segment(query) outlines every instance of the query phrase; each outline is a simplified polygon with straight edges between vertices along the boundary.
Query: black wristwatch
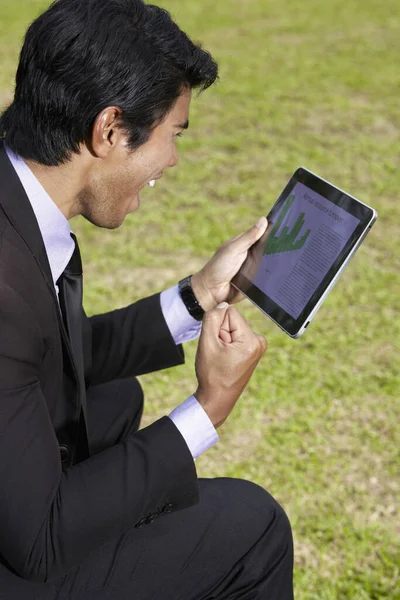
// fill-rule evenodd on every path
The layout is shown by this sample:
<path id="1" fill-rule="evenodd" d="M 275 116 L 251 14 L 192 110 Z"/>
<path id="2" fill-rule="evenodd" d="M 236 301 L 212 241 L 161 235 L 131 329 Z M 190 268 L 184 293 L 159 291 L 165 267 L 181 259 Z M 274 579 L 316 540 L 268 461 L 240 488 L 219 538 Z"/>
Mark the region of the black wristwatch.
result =
<path id="1" fill-rule="evenodd" d="M 190 315 L 195 319 L 199 321 L 203 320 L 204 312 L 205 312 L 199 303 L 192 289 L 191 282 L 192 274 L 179 282 L 179 292 L 182 299 Z"/>

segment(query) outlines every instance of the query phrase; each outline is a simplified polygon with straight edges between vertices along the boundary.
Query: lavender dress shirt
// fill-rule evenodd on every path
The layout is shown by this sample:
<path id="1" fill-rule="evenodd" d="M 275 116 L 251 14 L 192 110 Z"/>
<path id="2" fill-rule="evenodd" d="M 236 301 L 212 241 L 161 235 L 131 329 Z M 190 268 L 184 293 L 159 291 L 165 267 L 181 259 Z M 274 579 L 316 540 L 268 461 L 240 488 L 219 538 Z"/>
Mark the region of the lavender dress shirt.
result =
<path id="1" fill-rule="evenodd" d="M 49 262 L 55 288 L 58 296 L 58 288 L 56 282 L 66 267 L 74 251 L 74 245 L 68 220 L 53 201 L 22 158 L 14 154 L 10 149 L 6 147 L 7 154 L 24 188 L 36 217 L 43 239 Z M 209 418 L 194 396 L 191 396 L 171 412 L 169 416 L 184 438 L 194 459 L 204 452 L 218 441 L 219 437 Z M 175 343 L 180 344 L 197 338 L 201 330 L 201 324 L 190 316 L 180 296 L 177 285 L 161 293 L 160 298 L 162 312 Z"/>

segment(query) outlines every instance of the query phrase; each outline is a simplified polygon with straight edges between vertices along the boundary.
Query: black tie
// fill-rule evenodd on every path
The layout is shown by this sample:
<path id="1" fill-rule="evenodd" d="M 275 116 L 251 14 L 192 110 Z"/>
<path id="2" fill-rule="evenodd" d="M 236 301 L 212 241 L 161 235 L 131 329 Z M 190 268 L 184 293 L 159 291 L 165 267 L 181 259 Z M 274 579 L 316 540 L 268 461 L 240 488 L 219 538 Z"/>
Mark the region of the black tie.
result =
<path id="1" fill-rule="evenodd" d="M 72 349 L 74 363 L 78 374 L 78 382 L 79 398 L 81 403 L 81 407 L 79 419 L 79 427 L 78 442 L 76 450 L 76 463 L 88 457 L 88 440 L 86 426 L 86 389 L 84 375 L 83 338 L 83 330 L 82 315 L 83 311 L 82 302 L 83 291 L 82 276 L 82 266 L 79 248 L 75 235 L 70 233 L 75 243 L 75 248 L 72 256 L 67 266 L 57 282 L 59 289 L 59 301 L 65 327 L 67 331 Z"/>
<path id="2" fill-rule="evenodd" d="M 71 345 L 75 364 L 77 369 L 80 382 L 82 384 L 84 380 L 84 365 L 83 354 L 82 331 L 82 304 L 83 294 L 81 257 L 78 244 L 75 235 L 70 233 L 75 243 L 75 248 L 72 256 L 67 266 L 58 281 L 60 306 L 64 321 Z"/>

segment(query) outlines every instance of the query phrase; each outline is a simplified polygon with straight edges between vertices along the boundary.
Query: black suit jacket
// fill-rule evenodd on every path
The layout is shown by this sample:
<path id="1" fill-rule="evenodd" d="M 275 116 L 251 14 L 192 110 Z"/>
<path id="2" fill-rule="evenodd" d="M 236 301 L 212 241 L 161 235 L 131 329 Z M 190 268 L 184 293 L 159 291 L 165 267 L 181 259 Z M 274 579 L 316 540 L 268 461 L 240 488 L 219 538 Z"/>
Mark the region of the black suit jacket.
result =
<path id="1" fill-rule="evenodd" d="M 90 448 L 81 434 L 79 452 L 77 447 L 79 418 L 84 398 L 79 390 L 74 359 L 61 317 L 44 244 L 32 207 L 4 149 L 0 146 L 0 563 L 15 574 L 28 580 L 44 582 L 61 577 L 101 544 L 127 530 L 151 512 L 158 512 L 165 503 L 172 504 L 172 510 L 181 510 L 199 501 L 197 477 L 193 459 L 185 441 L 171 419 L 164 417 L 120 443 L 94 456 L 90 456 Z M 83 330 L 86 385 L 95 384 L 154 371 L 184 362 L 182 349 L 175 345 L 162 314 L 158 294 L 122 309 L 89 318 L 85 314 Z"/>

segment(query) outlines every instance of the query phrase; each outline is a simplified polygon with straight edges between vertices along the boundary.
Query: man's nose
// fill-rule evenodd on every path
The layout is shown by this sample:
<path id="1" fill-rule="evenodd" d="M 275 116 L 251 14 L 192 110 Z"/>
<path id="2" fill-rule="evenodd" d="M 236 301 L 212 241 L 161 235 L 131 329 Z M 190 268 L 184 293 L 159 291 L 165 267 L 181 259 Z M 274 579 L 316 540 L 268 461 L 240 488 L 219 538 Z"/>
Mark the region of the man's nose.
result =
<path id="1" fill-rule="evenodd" d="M 174 148 L 174 151 L 168 166 L 171 167 L 173 167 L 177 165 L 179 161 L 178 153 L 176 148 Z"/>

